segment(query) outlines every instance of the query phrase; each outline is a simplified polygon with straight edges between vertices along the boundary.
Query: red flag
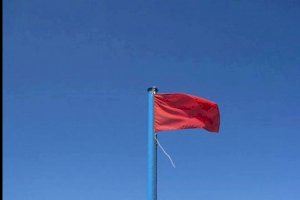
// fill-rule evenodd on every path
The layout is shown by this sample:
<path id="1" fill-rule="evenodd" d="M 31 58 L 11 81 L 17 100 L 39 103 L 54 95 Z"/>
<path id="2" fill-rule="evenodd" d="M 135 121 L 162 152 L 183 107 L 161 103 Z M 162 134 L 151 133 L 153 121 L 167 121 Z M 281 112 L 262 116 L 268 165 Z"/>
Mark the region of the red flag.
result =
<path id="1" fill-rule="evenodd" d="M 185 129 L 202 128 L 207 130 L 211 132 L 219 132 L 220 116 L 218 106 L 217 104 L 206 99 L 186 94 L 155 94 L 154 99 L 154 124 L 155 132 L 173 130 Z"/>

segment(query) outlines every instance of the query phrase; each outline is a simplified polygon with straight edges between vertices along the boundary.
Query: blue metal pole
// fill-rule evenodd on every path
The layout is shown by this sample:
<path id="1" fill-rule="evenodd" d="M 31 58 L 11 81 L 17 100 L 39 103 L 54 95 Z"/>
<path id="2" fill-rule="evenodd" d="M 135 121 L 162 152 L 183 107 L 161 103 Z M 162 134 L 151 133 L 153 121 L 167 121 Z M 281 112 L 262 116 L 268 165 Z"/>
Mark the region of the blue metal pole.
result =
<path id="1" fill-rule="evenodd" d="M 157 200 L 157 145 L 155 140 L 154 123 L 154 97 L 155 93 L 159 90 L 155 87 L 150 87 L 152 88 L 148 88 L 148 177 L 147 200 Z"/>

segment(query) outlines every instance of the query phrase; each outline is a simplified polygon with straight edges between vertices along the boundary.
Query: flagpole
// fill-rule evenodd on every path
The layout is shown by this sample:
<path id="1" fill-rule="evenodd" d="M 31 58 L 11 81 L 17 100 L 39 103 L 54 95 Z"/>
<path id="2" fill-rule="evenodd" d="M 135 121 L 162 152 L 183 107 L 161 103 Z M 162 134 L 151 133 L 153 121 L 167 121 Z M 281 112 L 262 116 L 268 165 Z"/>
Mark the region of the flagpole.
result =
<path id="1" fill-rule="evenodd" d="M 154 125 L 154 96 L 157 92 L 159 90 L 155 87 L 151 87 L 147 89 L 148 93 L 148 175 L 147 180 L 148 178 L 147 189 L 147 200 L 157 200 L 157 145 L 155 140 L 156 134 L 155 136 Z"/>

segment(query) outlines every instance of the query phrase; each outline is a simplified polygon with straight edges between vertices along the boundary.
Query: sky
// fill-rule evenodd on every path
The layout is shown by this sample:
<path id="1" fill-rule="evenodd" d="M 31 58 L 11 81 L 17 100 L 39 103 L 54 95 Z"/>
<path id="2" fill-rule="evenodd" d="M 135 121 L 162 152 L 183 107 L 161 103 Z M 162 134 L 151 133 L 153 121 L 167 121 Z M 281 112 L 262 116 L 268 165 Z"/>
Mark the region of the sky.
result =
<path id="1" fill-rule="evenodd" d="M 3 110 L 3 195 L 5 200 L 91 200 L 106 199 L 138 200 L 146 199 L 147 177 L 147 88 L 156 85 L 161 93 L 186 93 L 206 98 L 218 103 L 221 114 L 220 133 L 216 135 L 199 129 L 159 133 L 159 141 L 176 162 L 175 170 L 162 152 L 158 149 L 158 199 L 222 200 L 300 200 L 300 147 L 300 107 L 300 3 L 296 0 L 249 1 L 241 0 L 219 1 L 153 1 L 50 0 L 4 0 L 3 5 Z"/>

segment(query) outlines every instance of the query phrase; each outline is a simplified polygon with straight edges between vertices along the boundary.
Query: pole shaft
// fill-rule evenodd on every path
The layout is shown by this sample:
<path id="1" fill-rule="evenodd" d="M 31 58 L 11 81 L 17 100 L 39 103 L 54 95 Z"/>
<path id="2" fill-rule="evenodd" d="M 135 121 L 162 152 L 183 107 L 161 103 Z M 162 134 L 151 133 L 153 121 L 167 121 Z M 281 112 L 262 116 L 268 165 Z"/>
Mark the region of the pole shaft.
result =
<path id="1" fill-rule="evenodd" d="M 147 200 L 157 200 L 157 145 L 155 140 L 154 123 L 154 95 L 158 89 L 154 88 L 149 88 L 148 91 L 148 181 Z"/>

